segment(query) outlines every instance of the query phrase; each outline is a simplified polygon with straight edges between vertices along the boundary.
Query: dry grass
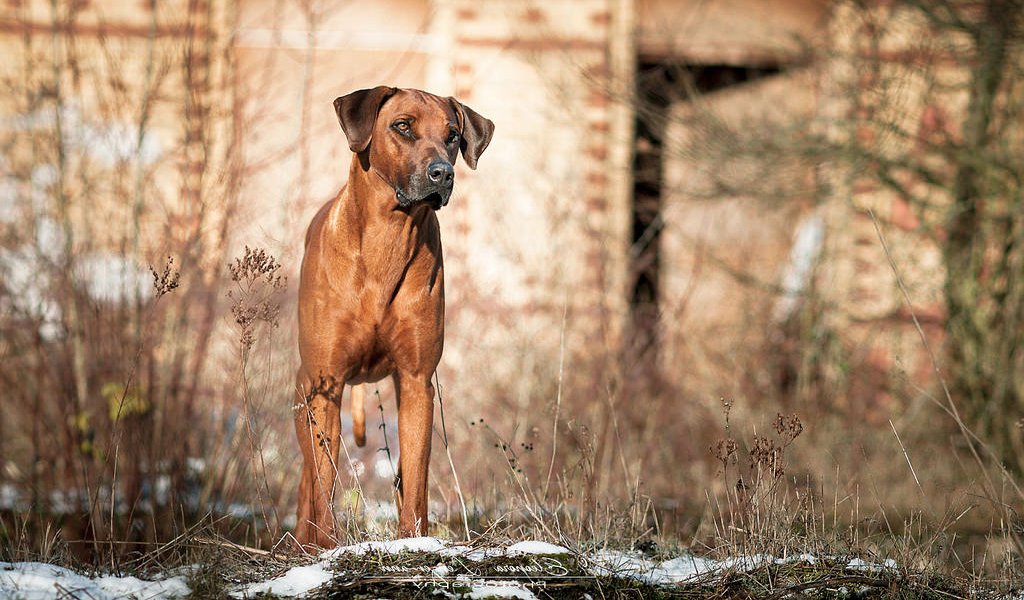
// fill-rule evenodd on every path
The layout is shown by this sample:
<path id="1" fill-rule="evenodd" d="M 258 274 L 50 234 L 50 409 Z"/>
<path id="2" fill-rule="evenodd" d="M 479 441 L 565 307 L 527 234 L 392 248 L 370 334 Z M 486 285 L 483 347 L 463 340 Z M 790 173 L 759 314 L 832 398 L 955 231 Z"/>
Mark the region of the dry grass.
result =
<path id="1" fill-rule="evenodd" d="M 927 489 L 932 467 L 917 462 L 911 433 L 889 422 L 889 465 L 912 483 L 921 508 L 906 515 L 881 499 L 876 485 L 849 490 L 839 475 L 811 474 L 808 466 L 829 455 L 819 436 L 808 440 L 806 420 L 794 414 L 752 423 L 755 414 L 731 401 L 722 403 L 722 429 L 705 451 L 717 469 L 701 489 L 702 502 L 692 505 L 687 526 L 666 526 L 666 513 L 645 490 L 640 474 L 629 479 L 625 445 L 616 446 L 622 466 L 619 487 L 598 499 L 587 495 L 595 470 L 594 447 L 571 437 L 578 425 L 563 422 L 556 401 L 549 430 L 555 437 L 563 427 L 572 443 L 567 451 L 541 433 L 524 438 L 507 423 L 478 417 L 465 424 L 485 453 L 474 457 L 501 465 L 486 486 L 461 484 L 469 455 L 451 447 L 445 418 L 438 422 L 442 465 L 434 464 L 432 491 L 446 502 L 435 507 L 434 534 L 478 546 L 501 545 L 515 540 L 540 539 L 561 544 L 574 552 L 563 566 L 579 580 L 539 576 L 536 585 L 554 595 L 603 594 L 607 596 L 774 597 L 796 594 L 843 597 L 842 588 L 868 598 L 978 596 L 1008 590 L 1021 574 L 1019 557 L 1012 552 L 1015 524 L 994 520 L 984 532 L 985 543 L 965 542 L 962 530 L 980 515 L 1008 514 L 1003 506 L 980 507 L 976 497 L 954 498 L 941 512 L 933 509 Z M 55 517 L 43 511 L 6 511 L 0 523 L 4 561 L 44 560 L 85 569 L 97 568 L 144 575 L 184 568 L 197 597 L 218 597 L 232 586 L 273 576 L 310 559 L 292 554 L 278 514 L 290 508 L 287 472 L 273 470 L 264 458 L 282 434 L 265 425 L 270 387 L 250 386 L 254 376 L 249 362 L 274 329 L 282 284 L 275 259 L 262 251 L 247 249 L 230 270 L 239 290 L 232 295 L 238 327 L 237 378 L 244 425 L 224 449 L 226 460 L 197 475 L 196 485 L 208 494 L 207 506 L 222 507 L 200 515 L 170 500 L 164 539 L 141 540 L 128 533 L 157 515 L 141 510 L 139 501 L 124 511 L 89 485 L 96 509 Z M 820 561 L 772 564 L 675 586 L 653 586 L 624 577 L 596 576 L 580 566 L 591 552 L 606 549 L 629 551 L 652 560 L 665 560 L 686 552 L 718 558 L 761 555 L 788 557 L 811 553 Z M 413 597 L 431 582 L 419 578 L 420 567 L 439 564 L 436 555 L 377 556 L 346 559 L 334 567 L 346 577 L 317 592 L 322 595 L 379 594 Z M 394 522 L 374 523 L 365 510 L 367 494 L 389 493 L 353 468 L 341 476 L 350 482 L 342 507 L 341 545 L 394 535 Z M 893 558 L 900 567 L 880 573 L 853 572 L 845 566 L 853 556 L 874 563 Z M 176 276 L 169 263 L 155 282 L 160 296 L 173 295 Z M 225 498 L 247 499 L 253 509 L 235 518 L 223 514 Z M 88 523 L 97 512 L 109 515 L 107 535 L 89 538 Z M 483 577 L 498 576 L 507 563 L 473 565 Z M 111 434 L 104 455 L 116 454 L 125 437 Z M 75 518 L 87 523 L 79 538 L 68 534 Z M 382 434 L 389 433 L 382 401 L 377 393 Z M 441 560 L 455 577 L 466 566 Z M 121 391 L 119 406 L 130 406 L 127 392 Z M 574 465 L 560 452 L 577 452 Z M 121 481 L 113 474 L 109 489 L 118 489 Z M 380 455 L 390 453 L 387 435 Z M 560 371 L 555 397 L 562 397 Z"/>
<path id="2" fill-rule="evenodd" d="M 960 416 L 920 322 L 918 351 L 929 355 L 934 373 L 927 381 L 899 366 L 875 383 L 821 315 L 823 302 L 809 294 L 784 343 L 747 344 L 763 322 L 753 318 L 728 335 L 737 356 L 702 355 L 698 343 L 674 377 L 659 376 L 658 357 L 634 346 L 611 347 L 605 325 L 616 303 L 605 297 L 590 305 L 548 299 L 525 307 L 508 305 L 464 273 L 448 283 L 460 296 L 448 306 L 449 349 L 437 383 L 440 416 L 430 481 L 435 535 L 479 545 L 538 538 L 571 547 L 573 573 L 587 552 L 610 548 L 666 560 L 684 551 L 715 557 L 764 554 L 896 560 L 899 570 L 878 575 L 847 572 L 843 563 L 773 565 L 675 589 L 654 588 L 627 579 L 594 577 L 556 589 L 563 595 L 735 597 L 838 596 L 844 587 L 860 598 L 980 596 L 1006 590 L 1023 576 L 1020 474 L 1007 472 Z M 86 55 L 72 39 L 41 53 L 39 42 L 25 39 L 24 72 L 8 83 L 21 114 L 62 118 L 71 98 L 96 91 L 104 110 L 136 128 L 137 149 L 113 167 L 89 160 L 88 148 L 75 148 L 58 125 L 34 131 L 32 136 L 0 136 L 2 175 L 38 197 L 41 206 L 20 206 L 16 221 L 0 230 L 0 250 L 27 254 L 44 279 L 39 303 L 57 307 L 59 318 L 25 304 L 26 290 L 0 277 L 0 385 L 4 390 L 0 440 L 0 561 L 32 560 L 142 574 L 188 567 L 196 596 L 220 597 L 229 586 L 272 575 L 308 559 L 287 553 L 298 454 L 292 429 L 294 346 L 293 303 L 278 258 L 258 247 L 233 258 L 228 234 L 239 222 L 239 182 L 248 175 L 230 127 L 259 128 L 227 119 L 171 91 L 197 89 L 195 68 L 220 49 L 206 38 L 190 40 L 187 55 L 176 47 L 150 53 L 142 104 L 119 77 L 123 59 L 108 46 Z M 373 477 L 374 463 L 396 447 L 393 394 L 387 381 L 373 391 L 380 422 L 365 451 L 349 454 L 340 476 L 341 544 L 394 536 L 394 520 L 376 521 L 367 507 L 391 499 L 390 477 Z M 119 300 L 97 300 L 75 268 L 88 254 L 113 250 L 152 271 L 153 291 L 134 291 Z M 337 565 L 356 580 L 323 593 L 411 595 L 418 583 L 380 575 L 383 565 L 413 570 L 433 557 L 366 557 Z M 161 110 L 181 121 L 180 143 L 158 164 L 144 164 L 142 140 Z M 566 274 L 555 264 L 534 287 L 562 291 Z M 912 305 L 896 260 L 884 249 L 908 310 Z M 553 201 L 543 207 L 554 224 L 569 219 L 566 207 Z M 659 327 L 681 330 L 683 314 L 663 315 Z M 128 223 L 97 242 L 97 224 Z M 55 231 L 57 252 L 36 235 L 49 227 Z M 732 275 L 753 287 L 767 283 L 743 271 Z M 186 206 L 163 198 L 167 188 L 181 190 Z M 790 368 L 791 386 L 777 383 L 779 366 Z M 210 97 L 236 93 L 229 81 Z M 40 165 L 56 166 L 50 183 Z M 471 264 L 456 254 L 450 264 Z"/>
<path id="3" fill-rule="evenodd" d="M 720 431 L 705 426 L 715 416 L 689 412 L 651 424 L 650 413 L 666 414 L 683 394 L 678 388 L 649 386 L 630 404 L 623 400 L 637 389 L 609 387 L 596 397 L 581 381 L 600 379 L 567 353 L 565 337 L 571 318 L 563 307 L 555 370 L 542 374 L 524 390 L 523 422 L 504 417 L 506 395 L 484 388 L 484 399 L 466 403 L 465 384 L 438 380 L 440 417 L 431 485 L 435 535 L 485 545 L 498 541 L 542 539 L 572 548 L 578 561 L 587 552 L 610 548 L 668 559 L 684 550 L 713 557 L 814 555 L 896 561 L 902 570 L 877 576 L 846 572 L 841 565 L 777 565 L 675 590 L 647 589 L 634 582 L 591 580 L 563 593 L 709 594 L 730 597 L 784 594 L 858 585 L 872 598 L 901 593 L 919 597 L 1008 588 L 1021 574 L 1018 507 L 1021 499 L 1014 477 L 983 455 L 985 446 L 958 418 L 936 427 L 931 419 L 886 419 L 885 426 L 851 421 L 848 414 L 799 402 L 783 416 L 779 399 L 721 401 Z M 43 560 L 73 566 L 142 573 L 203 564 L 189 575 L 198 594 L 216 596 L 233 584 L 282 571 L 304 559 L 287 554 L 295 456 L 287 398 L 292 365 L 290 347 L 282 350 L 279 316 L 290 302 L 279 262 L 265 250 L 247 248 L 210 287 L 232 287 L 226 297 L 237 328 L 225 345 L 229 359 L 208 383 L 223 386 L 221 401 L 182 412 L 182 385 L 187 389 L 189 354 L 176 355 L 159 342 L 190 322 L 192 297 L 181 295 L 189 276 L 172 258 L 152 267 L 154 299 L 140 308 L 141 334 L 117 333 L 132 352 L 93 356 L 96 367 L 109 360 L 127 374 L 101 404 L 83 404 L 74 413 L 32 399 L 58 397 L 75 382 L 40 376 L 16 392 L 12 418 L 29 426 L 7 446 L 4 480 L 22 495 L 0 514 L 0 561 Z M 341 545 L 394 535 L 394 521 L 374 521 L 366 504 L 391 498 L 389 478 L 370 478 L 366 466 L 395 447 L 390 392 L 385 384 L 374 391 L 381 423 L 365 454 L 352 454 L 341 470 Z M 330 593 L 410 592 L 418 583 L 373 576 L 373 562 L 343 566 L 362 577 L 362 586 Z M 61 341 L 29 349 L 7 346 L 27 352 L 12 369 L 74 348 Z M 34 479 L 32 464 L 61 459 L 65 468 Z M 21 342 L 40 323 L 6 323 Z M 129 310 L 97 316 L 96 327 L 132 317 Z M 960 443 L 935 435 L 936 430 L 959 437 Z M 59 497 L 81 489 L 82 498 Z"/>

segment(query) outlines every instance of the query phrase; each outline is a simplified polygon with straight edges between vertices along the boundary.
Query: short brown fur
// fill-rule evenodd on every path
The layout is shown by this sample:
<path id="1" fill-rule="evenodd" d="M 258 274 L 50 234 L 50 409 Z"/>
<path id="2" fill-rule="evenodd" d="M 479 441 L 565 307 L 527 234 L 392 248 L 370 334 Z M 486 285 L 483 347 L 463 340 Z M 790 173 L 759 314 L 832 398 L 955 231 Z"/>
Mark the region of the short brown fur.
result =
<path id="1" fill-rule="evenodd" d="M 353 152 L 347 185 L 315 214 L 307 232 L 299 289 L 299 345 L 301 364 L 297 377 L 296 431 L 303 456 L 295 536 L 299 544 L 326 547 L 336 545 L 336 525 L 333 509 L 340 437 L 340 406 L 342 385 L 356 385 L 392 376 L 398 400 L 399 442 L 399 536 L 425 535 L 427 528 L 427 481 L 433 414 L 434 389 L 430 381 L 442 355 L 444 322 L 443 265 L 439 226 L 435 211 L 447 203 L 454 178 L 453 165 L 460 150 L 471 169 L 491 139 L 494 124 L 456 101 L 413 90 L 378 87 L 337 98 L 334 106 Z M 362 405 L 352 407 L 357 441 L 364 441 Z M 362 389 L 352 397 L 363 401 Z"/>

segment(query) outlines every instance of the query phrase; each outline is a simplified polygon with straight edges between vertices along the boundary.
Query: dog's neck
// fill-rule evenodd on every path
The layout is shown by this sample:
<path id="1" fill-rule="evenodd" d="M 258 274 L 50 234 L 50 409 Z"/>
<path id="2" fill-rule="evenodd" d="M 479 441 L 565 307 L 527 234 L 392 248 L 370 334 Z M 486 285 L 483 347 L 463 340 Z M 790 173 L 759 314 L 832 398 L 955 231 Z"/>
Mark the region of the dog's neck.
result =
<path id="1" fill-rule="evenodd" d="M 438 224 L 434 211 L 423 203 L 407 208 L 400 207 L 393 187 L 380 185 L 380 175 L 371 168 L 365 168 L 357 155 L 353 155 L 348 182 L 333 210 L 332 226 L 344 232 L 343 238 L 358 246 L 359 254 L 366 260 L 376 262 L 409 262 L 424 249 L 434 252 L 440 252 Z"/>
<path id="2" fill-rule="evenodd" d="M 398 201 L 396 191 L 383 176 L 358 155 L 354 154 L 350 166 L 348 182 L 349 190 L 348 197 L 353 203 L 352 207 L 367 219 L 378 220 L 383 223 L 405 228 L 411 220 L 417 225 L 429 221 L 434 212 L 429 206 L 417 203 L 410 207 L 401 207 Z"/>

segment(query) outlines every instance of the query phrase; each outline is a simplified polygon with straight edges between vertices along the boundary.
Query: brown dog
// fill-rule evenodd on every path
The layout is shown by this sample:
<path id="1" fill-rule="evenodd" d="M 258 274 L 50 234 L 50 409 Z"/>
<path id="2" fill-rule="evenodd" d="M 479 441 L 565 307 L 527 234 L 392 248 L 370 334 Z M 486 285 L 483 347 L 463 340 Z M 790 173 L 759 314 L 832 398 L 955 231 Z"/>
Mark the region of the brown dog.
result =
<path id="1" fill-rule="evenodd" d="M 442 252 L 436 211 L 448 203 L 454 182 L 453 164 L 460 150 L 467 165 L 472 169 L 492 138 L 494 124 L 452 98 L 442 98 L 421 91 L 379 87 L 352 93 L 334 100 L 335 109 L 353 155 L 346 186 L 316 213 L 307 231 L 299 291 L 299 344 L 301 363 L 297 376 L 296 430 L 303 457 L 295 537 L 300 544 L 328 547 L 336 544 L 336 526 L 333 509 L 340 440 L 340 403 L 343 384 L 356 385 L 393 376 L 398 400 L 399 442 L 399 535 L 425 534 L 427 527 L 427 479 L 432 429 L 434 389 L 430 381 L 442 355 L 444 304 Z M 353 409 L 357 441 L 364 442 L 361 389 Z"/>

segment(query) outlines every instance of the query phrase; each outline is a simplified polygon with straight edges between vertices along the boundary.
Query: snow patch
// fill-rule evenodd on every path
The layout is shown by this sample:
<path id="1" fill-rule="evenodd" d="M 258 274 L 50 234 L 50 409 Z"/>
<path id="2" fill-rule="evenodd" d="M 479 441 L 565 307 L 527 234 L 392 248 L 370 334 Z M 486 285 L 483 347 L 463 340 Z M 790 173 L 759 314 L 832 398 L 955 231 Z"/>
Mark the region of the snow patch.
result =
<path id="1" fill-rule="evenodd" d="M 461 545 L 453 545 L 433 537 L 418 537 L 386 541 L 370 541 L 325 551 L 314 564 L 291 568 L 283 576 L 237 587 L 230 594 L 236 598 L 251 598 L 263 594 L 292 597 L 301 597 L 342 575 L 332 569 L 332 562 L 347 555 L 364 555 L 370 553 L 428 552 L 476 561 L 494 557 L 509 556 L 570 554 L 566 547 L 539 541 L 523 541 L 504 547 L 473 548 Z M 879 572 L 898 568 L 891 558 L 878 563 L 847 557 L 819 557 L 804 553 L 781 558 L 765 555 L 739 556 L 716 560 L 685 554 L 663 561 L 652 560 L 637 552 L 621 552 L 604 550 L 577 557 L 592 575 L 630 578 L 654 585 L 672 585 L 729 572 L 749 571 L 770 564 L 834 562 L 854 571 Z M 0 597 L 33 600 L 38 598 L 79 597 L 101 600 L 117 598 L 154 599 L 177 598 L 189 595 L 190 590 L 182 577 L 176 576 L 154 581 L 147 581 L 132 577 L 100 576 L 90 578 L 61 567 L 42 563 L 0 563 Z M 537 597 L 526 587 L 516 581 L 480 579 L 459 575 L 454 579 L 469 588 L 468 598 L 498 597 L 532 599 Z M 430 577 L 442 580 L 451 578 L 451 569 L 441 562 L 429 570 Z M 435 593 L 449 597 L 457 597 L 439 588 Z"/>
<path id="2" fill-rule="evenodd" d="M 328 570 L 329 561 L 323 561 L 311 565 L 295 567 L 289 570 L 281 577 L 248 585 L 244 589 L 232 592 L 232 596 L 238 598 L 248 598 L 268 593 L 279 596 L 301 596 L 331 580 L 334 574 Z"/>
<path id="3" fill-rule="evenodd" d="M 561 546 L 539 541 L 523 541 L 512 545 L 506 549 L 506 553 L 510 556 L 533 554 L 551 555 L 552 554 L 568 554 L 569 550 Z"/>
<path id="4" fill-rule="evenodd" d="M 320 555 L 320 559 L 333 559 L 349 553 L 360 555 L 373 552 L 393 554 L 405 551 L 414 552 L 434 552 L 446 556 L 455 556 L 464 557 L 470 560 L 479 560 L 501 556 L 514 556 L 538 554 L 569 554 L 569 550 L 561 546 L 539 541 L 525 541 L 516 543 L 506 548 L 475 548 L 459 545 L 448 545 L 448 543 L 433 537 L 402 538 L 394 541 L 370 541 L 329 550 Z"/>
<path id="5" fill-rule="evenodd" d="M 847 569 L 871 572 L 877 572 L 897 569 L 898 563 L 892 559 L 886 559 L 880 564 L 867 562 L 859 558 L 853 558 L 847 563 Z"/>
<path id="6" fill-rule="evenodd" d="M 44 563 L 32 562 L 12 563 L 0 562 L 0 597 L 24 600 L 49 599 L 60 597 L 90 598 L 96 600 L 125 598 L 139 600 L 159 600 L 186 597 L 192 592 L 182 577 L 174 577 L 153 581 L 142 580 L 135 577 L 102 576 L 94 578 L 87 577 L 65 568 Z"/>
<path id="7" fill-rule="evenodd" d="M 596 575 L 627 577 L 651 584 L 668 584 L 688 581 L 726 568 L 723 563 L 690 555 L 686 555 L 662 562 L 652 561 L 636 553 L 628 553 L 612 551 L 600 551 L 590 557 L 590 571 Z"/>
<path id="8" fill-rule="evenodd" d="M 371 541 L 329 550 L 319 555 L 323 559 L 333 559 L 345 554 L 354 554 L 361 555 L 373 552 L 379 553 L 396 554 L 404 551 L 417 552 L 439 552 L 445 548 L 445 543 L 435 537 L 419 537 L 415 538 L 406 538 L 390 541 Z"/>
<path id="9" fill-rule="evenodd" d="M 821 559 L 810 554 L 804 553 L 781 558 L 764 555 L 755 555 L 732 557 L 720 560 L 708 559 L 686 554 L 663 562 L 652 561 L 635 552 L 600 551 L 586 558 L 590 561 L 590 570 L 592 574 L 632 578 L 649 584 L 660 585 L 681 583 L 725 572 L 745 572 L 755 570 L 767 564 L 784 564 L 803 562 L 814 565 Z M 855 557 L 846 564 L 848 569 L 875 572 L 896 569 L 897 563 L 890 558 L 880 563 L 870 563 Z M 843 559 L 836 557 L 828 557 L 824 560 L 838 561 Z"/>

